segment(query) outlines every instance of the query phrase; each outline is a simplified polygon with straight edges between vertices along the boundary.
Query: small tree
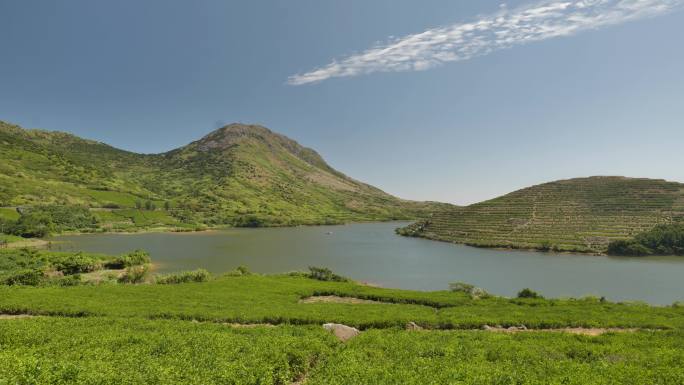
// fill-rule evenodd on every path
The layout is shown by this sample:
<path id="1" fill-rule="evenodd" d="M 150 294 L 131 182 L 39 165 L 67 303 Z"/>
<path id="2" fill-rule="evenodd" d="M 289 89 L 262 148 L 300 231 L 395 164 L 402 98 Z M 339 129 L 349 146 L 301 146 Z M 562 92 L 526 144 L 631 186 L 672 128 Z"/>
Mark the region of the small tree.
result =
<path id="1" fill-rule="evenodd" d="M 543 299 L 541 298 L 545 298 L 536 292 L 528 288 L 525 288 L 518 292 L 517 297 L 520 298 Z"/>
<path id="2" fill-rule="evenodd" d="M 136 209 L 141 209 L 143 207 L 143 203 L 139 200 L 137 200 L 136 199 L 135 204 Z"/>
<path id="3" fill-rule="evenodd" d="M 147 200 L 146 202 L 145 200 L 145 209 L 148 210 L 153 210 L 155 209 L 155 205 L 154 204 L 151 200 Z"/>
<path id="4" fill-rule="evenodd" d="M 164 209 L 165 211 L 169 211 L 171 207 L 171 205 L 169 201 L 165 201 L 164 204 Z"/>

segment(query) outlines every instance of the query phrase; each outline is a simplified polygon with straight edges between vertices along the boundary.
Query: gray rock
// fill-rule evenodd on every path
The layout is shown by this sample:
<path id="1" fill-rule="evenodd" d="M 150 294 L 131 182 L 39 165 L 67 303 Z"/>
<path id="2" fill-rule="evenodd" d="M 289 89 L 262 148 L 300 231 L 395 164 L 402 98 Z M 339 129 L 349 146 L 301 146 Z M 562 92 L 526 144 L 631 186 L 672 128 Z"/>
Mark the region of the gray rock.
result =
<path id="1" fill-rule="evenodd" d="M 341 324 L 327 323 L 323 325 L 323 328 L 333 333 L 340 341 L 344 342 L 350 339 L 355 337 L 361 333 L 358 329 L 348 326 Z"/>

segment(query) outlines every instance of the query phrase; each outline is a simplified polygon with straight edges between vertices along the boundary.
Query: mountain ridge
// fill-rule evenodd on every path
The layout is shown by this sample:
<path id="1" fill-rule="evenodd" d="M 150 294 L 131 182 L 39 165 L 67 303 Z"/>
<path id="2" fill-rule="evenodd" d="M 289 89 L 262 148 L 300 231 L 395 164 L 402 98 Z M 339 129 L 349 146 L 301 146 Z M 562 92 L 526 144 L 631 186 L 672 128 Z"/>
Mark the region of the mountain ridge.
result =
<path id="1" fill-rule="evenodd" d="M 105 143 L 81 138 L 68 133 L 26 129 L 0 121 L 0 183 L 0 206 L 51 204 L 83 205 L 99 210 L 140 208 L 139 201 L 151 201 L 155 207 L 170 206 L 168 222 L 190 222 L 210 225 L 241 224 L 245 220 L 252 225 L 288 225 L 419 218 L 440 204 L 416 202 L 399 199 L 377 188 L 349 177 L 333 168 L 314 150 L 303 146 L 294 140 L 258 125 L 231 124 L 218 129 L 184 146 L 158 154 L 140 154 L 116 148 Z"/>

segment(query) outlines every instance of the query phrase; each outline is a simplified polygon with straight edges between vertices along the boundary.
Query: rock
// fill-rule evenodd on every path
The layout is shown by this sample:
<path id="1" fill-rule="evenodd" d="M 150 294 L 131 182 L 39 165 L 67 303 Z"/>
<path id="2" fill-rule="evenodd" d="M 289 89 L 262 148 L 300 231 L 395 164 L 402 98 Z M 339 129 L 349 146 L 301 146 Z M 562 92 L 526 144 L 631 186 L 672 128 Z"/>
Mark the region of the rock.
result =
<path id="1" fill-rule="evenodd" d="M 518 329 L 523 330 L 527 330 L 527 327 L 526 326 L 521 324 L 521 325 L 518 326 Z"/>
<path id="2" fill-rule="evenodd" d="M 423 328 L 415 323 L 416 322 L 408 322 L 405 327 L 406 330 L 423 330 Z"/>
<path id="3" fill-rule="evenodd" d="M 323 328 L 333 333 L 340 341 L 344 342 L 350 339 L 355 337 L 361 333 L 358 329 L 348 326 L 341 324 L 327 323 L 323 325 Z"/>
<path id="4" fill-rule="evenodd" d="M 517 331 L 519 330 L 518 327 L 512 326 L 511 326 L 506 330 L 511 331 Z"/>
<path id="5" fill-rule="evenodd" d="M 481 329 L 487 331 L 495 330 L 496 329 L 490 326 L 485 324 L 485 325 L 482 326 Z"/>

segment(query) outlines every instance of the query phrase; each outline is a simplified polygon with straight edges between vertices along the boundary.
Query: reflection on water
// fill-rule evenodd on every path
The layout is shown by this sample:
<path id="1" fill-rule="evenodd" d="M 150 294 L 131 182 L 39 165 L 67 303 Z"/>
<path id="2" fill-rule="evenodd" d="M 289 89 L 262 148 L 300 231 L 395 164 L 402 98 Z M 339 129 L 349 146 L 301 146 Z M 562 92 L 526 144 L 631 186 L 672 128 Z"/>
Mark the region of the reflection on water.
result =
<path id="1" fill-rule="evenodd" d="M 340 274 L 387 287 L 426 290 L 446 290 L 449 282 L 460 281 L 476 284 L 496 294 L 512 296 L 521 288 L 529 287 L 551 297 L 595 295 L 615 300 L 640 300 L 661 304 L 667 304 L 684 299 L 684 258 L 672 257 L 625 258 L 483 249 L 413 238 L 399 237 L 393 231 L 405 222 L 355 224 L 340 226 L 252 229 L 233 229 L 195 233 L 99 234 L 55 237 L 52 244 L 63 249 L 117 254 L 140 248 L 149 251 L 160 272 L 204 268 L 218 274 L 244 264 L 254 272 L 275 273 L 305 269 L 309 266 L 325 266 Z"/>

